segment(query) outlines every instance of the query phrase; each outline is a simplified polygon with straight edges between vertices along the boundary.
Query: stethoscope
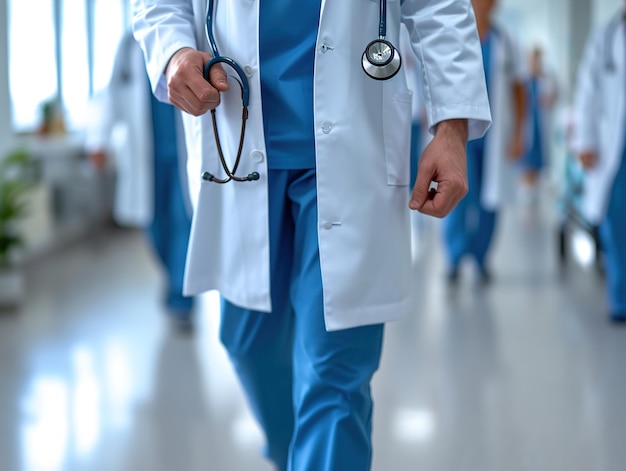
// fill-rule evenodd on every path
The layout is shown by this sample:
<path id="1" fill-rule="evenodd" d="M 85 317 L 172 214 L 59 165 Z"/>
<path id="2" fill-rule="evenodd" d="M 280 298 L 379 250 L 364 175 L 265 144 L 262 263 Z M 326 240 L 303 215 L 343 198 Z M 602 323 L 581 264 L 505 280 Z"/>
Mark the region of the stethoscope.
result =
<path id="1" fill-rule="evenodd" d="M 245 135 L 246 123 L 248 116 L 249 92 L 249 85 L 247 77 L 242 69 L 233 59 L 220 55 L 213 33 L 213 15 L 214 5 L 218 0 L 209 0 L 207 5 L 206 24 L 206 35 L 211 51 L 212 57 L 204 66 L 203 74 L 206 81 L 210 81 L 210 70 L 213 65 L 220 63 L 224 63 L 233 69 L 237 75 L 236 79 L 240 86 L 242 99 L 242 120 L 241 129 L 237 153 L 233 167 L 230 169 L 223 154 L 216 118 L 215 108 L 211 110 L 211 115 L 214 135 L 220 162 L 227 177 L 222 179 L 206 171 L 202 175 L 202 179 L 222 184 L 226 183 L 232 180 L 240 182 L 259 180 L 259 172 L 253 172 L 244 177 L 240 177 L 235 174 L 239 165 L 243 148 L 243 143 Z"/>
<path id="2" fill-rule="evenodd" d="M 361 65 L 366 74 L 370 77 L 377 80 L 386 80 L 395 76 L 401 68 L 401 57 L 398 51 L 386 38 L 386 14 L 387 0 L 380 0 L 379 5 L 380 9 L 379 18 L 379 37 L 368 44 L 362 56 Z"/>
<path id="3" fill-rule="evenodd" d="M 204 66 L 203 73 L 205 80 L 210 81 L 210 68 L 217 63 L 224 63 L 234 70 L 237 75 L 235 79 L 240 84 L 242 99 L 242 121 L 238 149 L 233 167 L 230 169 L 223 154 L 216 118 L 215 108 L 211 110 L 211 115 L 214 135 L 220 162 L 223 169 L 226 174 L 226 178 L 219 178 L 207 171 L 201 175 L 204 180 L 222 184 L 226 183 L 232 180 L 240 182 L 259 180 L 259 172 L 253 172 L 244 177 L 235 176 L 241 157 L 248 113 L 249 95 L 250 91 L 247 77 L 241 67 L 233 59 L 220 55 L 213 33 L 213 13 L 217 0 L 208 0 L 206 18 L 206 27 L 205 31 L 212 57 Z M 401 68 L 401 57 L 398 51 L 386 38 L 386 14 L 387 0 L 380 0 L 379 27 L 379 37 L 368 44 L 362 56 L 361 63 L 364 72 L 370 77 L 377 80 L 386 80 L 395 76 Z"/>

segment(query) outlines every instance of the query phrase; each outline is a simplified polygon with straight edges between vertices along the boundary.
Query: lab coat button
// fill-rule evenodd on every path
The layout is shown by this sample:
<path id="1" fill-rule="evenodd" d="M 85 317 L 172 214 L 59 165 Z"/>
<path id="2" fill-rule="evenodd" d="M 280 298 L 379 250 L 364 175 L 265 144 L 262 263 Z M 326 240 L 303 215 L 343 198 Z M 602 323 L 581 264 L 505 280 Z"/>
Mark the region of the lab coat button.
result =
<path id="1" fill-rule="evenodd" d="M 332 124 L 328 122 L 324 122 L 323 124 L 322 122 L 322 132 L 325 134 L 331 133 L 330 132 L 332 128 Z"/>
<path id="2" fill-rule="evenodd" d="M 263 152 L 259 151 L 253 151 L 251 155 L 253 161 L 257 163 L 261 163 L 263 161 L 264 157 L 264 156 Z"/>
<path id="3" fill-rule="evenodd" d="M 249 78 L 253 76 L 255 72 L 255 68 L 249 65 L 246 65 L 244 68 L 244 72 L 246 75 Z"/>
<path id="4" fill-rule="evenodd" d="M 330 221 L 324 221 L 322 225 L 323 228 L 328 230 L 332 228 L 333 226 L 332 222 Z"/>
<path id="5" fill-rule="evenodd" d="M 320 49 L 322 53 L 326 53 L 326 52 L 334 50 L 334 48 L 325 42 L 321 45 Z"/>

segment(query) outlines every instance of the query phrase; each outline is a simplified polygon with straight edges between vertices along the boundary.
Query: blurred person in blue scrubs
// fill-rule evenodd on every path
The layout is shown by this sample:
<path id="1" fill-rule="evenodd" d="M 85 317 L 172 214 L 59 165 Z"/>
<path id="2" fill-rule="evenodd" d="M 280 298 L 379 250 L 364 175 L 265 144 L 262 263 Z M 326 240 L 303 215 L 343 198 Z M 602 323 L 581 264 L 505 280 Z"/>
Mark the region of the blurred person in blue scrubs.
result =
<path id="1" fill-rule="evenodd" d="M 371 465 L 373 404 L 370 383 L 380 361 L 385 323 L 414 311 L 409 208 L 442 218 L 466 194 L 465 147 L 467 139 L 480 137 L 489 125 L 490 117 L 474 16 L 468 0 L 390 0 L 387 4 L 386 38 L 397 46 L 402 22 L 408 27 L 411 46 L 422 62 L 428 126 L 434 137 L 422 154 L 414 190 L 410 195 L 411 95 L 402 72 L 387 80 L 375 80 L 365 74 L 360 61 L 367 45 L 379 36 L 379 1 L 255 0 L 251 2 L 219 1 L 212 12 L 213 24 L 207 27 L 206 0 L 133 0 L 133 30 L 144 51 L 154 93 L 162 100 L 172 102 L 183 111 L 189 160 L 188 168 L 194 214 L 186 274 L 186 292 L 199 293 L 216 288 L 222 297 L 220 336 L 266 439 L 265 455 L 280 471 L 368 471 Z M 237 62 L 249 83 L 249 104 L 242 112 L 242 94 L 231 67 L 212 67 L 205 81 L 203 69 L 211 54 L 205 31 L 213 32 L 220 51 Z M 216 141 L 213 118 L 218 124 L 223 153 L 231 167 L 240 153 L 237 176 L 257 175 L 252 181 L 215 182 L 227 176 Z M 428 199 L 430 181 L 439 181 L 438 194 Z M 247 117 L 245 138 L 238 153 L 243 117 Z"/>
<path id="2" fill-rule="evenodd" d="M 146 228 L 147 234 L 164 274 L 164 307 L 175 325 L 186 331 L 192 328 L 194 299 L 183 295 L 184 268 L 191 222 L 185 171 L 181 171 L 186 161 L 180 118 L 175 107 L 156 100 L 151 92 L 141 50 L 129 31 L 122 39 L 118 48 L 109 84 L 103 91 L 95 96 L 90 106 L 85 145 L 95 165 L 101 170 L 110 165 L 115 169 L 116 189 L 113 211 L 114 220 L 122 226 Z"/>
<path id="3" fill-rule="evenodd" d="M 555 80 L 545 71 L 543 61 L 543 50 L 539 47 L 534 47 L 530 54 L 530 74 L 526 84 L 526 96 L 527 100 L 525 129 L 526 139 L 525 151 L 523 157 L 520 161 L 520 169 L 522 173 L 521 190 L 521 202 L 526 206 L 533 207 L 537 205 L 539 196 L 538 191 L 539 180 L 542 170 L 548 165 L 550 148 L 552 110 L 557 96 Z"/>
<path id="4" fill-rule="evenodd" d="M 572 139 L 572 146 L 585 170 L 582 209 L 583 215 L 590 224 L 599 225 L 599 229 L 608 293 L 609 319 L 616 323 L 626 323 L 626 59 L 626 7 L 622 7 L 616 15 L 589 36 L 584 54 L 579 67 L 576 83 L 574 129 Z"/>
<path id="5" fill-rule="evenodd" d="M 493 125 L 483 138 L 469 142 L 467 148 L 467 164 L 469 192 L 445 219 L 443 226 L 443 238 L 447 256 L 447 279 L 452 284 L 456 284 L 460 275 L 461 262 L 467 257 L 473 258 L 476 263 L 480 280 L 484 283 L 491 281 L 492 275 L 487 260 L 494 236 L 499 212 L 504 203 L 514 200 L 517 186 L 517 173 L 513 163 L 522 156 L 524 147 L 523 123 L 525 114 L 524 65 L 518 46 L 510 35 L 501 27 L 494 24 L 492 16 L 497 0 L 472 0 L 481 44 L 484 70 L 492 113 Z"/>

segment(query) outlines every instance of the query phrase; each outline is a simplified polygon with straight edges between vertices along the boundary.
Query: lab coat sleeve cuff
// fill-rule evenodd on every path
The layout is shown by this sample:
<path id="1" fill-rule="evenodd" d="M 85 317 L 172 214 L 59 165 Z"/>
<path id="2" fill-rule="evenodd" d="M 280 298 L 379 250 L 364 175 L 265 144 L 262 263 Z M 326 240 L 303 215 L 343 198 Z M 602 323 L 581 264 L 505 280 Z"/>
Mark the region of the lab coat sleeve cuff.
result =
<path id="1" fill-rule="evenodd" d="M 438 123 L 446 120 L 455 119 L 468 119 L 468 140 L 481 138 L 489 128 L 491 124 L 491 115 L 489 107 L 485 107 L 459 104 L 455 105 L 439 106 L 432 109 L 432 115 L 429 120 L 431 124 L 428 130 L 434 135 Z"/>
<path id="2" fill-rule="evenodd" d="M 165 77 L 165 70 L 172 56 L 179 50 L 183 48 L 189 48 L 196 49 L 195 41 L 190 37 L 187 41 L 178 41 L 173 43 L 158 53 L 152 61 L 147 62 L 147 68 L 152 90 L 156 98 L 163 102 L 169 103 L 167 85 Z"/>

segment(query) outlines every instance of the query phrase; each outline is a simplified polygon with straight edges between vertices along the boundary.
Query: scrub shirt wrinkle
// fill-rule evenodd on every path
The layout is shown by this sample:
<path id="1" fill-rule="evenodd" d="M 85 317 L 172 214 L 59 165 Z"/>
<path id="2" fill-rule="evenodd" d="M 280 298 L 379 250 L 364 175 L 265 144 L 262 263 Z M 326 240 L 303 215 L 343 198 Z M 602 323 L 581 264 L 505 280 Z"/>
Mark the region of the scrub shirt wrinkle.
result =
<path id="1" fill-rule="evenodd" d="M 313 112 L 313 80 L 314 64 L 321 0 L 261 0 L 259 24 L 260 60 L 260 74 L 264 125 L 268 164 L 270 169 L 300 169 L 315 168 L 315 146 Z"/>

